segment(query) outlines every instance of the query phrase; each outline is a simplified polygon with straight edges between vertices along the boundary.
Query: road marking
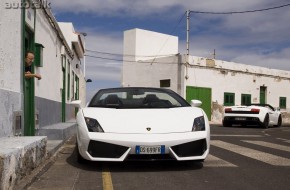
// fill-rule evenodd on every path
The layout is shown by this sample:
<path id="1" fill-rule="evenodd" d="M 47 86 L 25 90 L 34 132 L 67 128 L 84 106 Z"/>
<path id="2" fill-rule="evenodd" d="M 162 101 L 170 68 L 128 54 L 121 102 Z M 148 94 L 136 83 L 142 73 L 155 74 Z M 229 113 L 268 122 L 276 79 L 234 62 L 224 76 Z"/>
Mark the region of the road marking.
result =
<path id="1" fill-rule="evenodd" d="M 239 167 L 229 162 L 223 160 L 217 157 L 210 154 L 209 154 L 206 159 L 204 163 L 204 167 Z"/>
<path id="2" fill-rule="evenodd" d="M 287 141 L 289 139 L 279 138 L 275 138 L 278 140 Z"/>
<path id="3" fill-rule="evenodd" d="M 248 148 L 225 142 L 217 140 L 212 140 L 211 143 L 212 145 L 220 148 L 225 149 L 238 154 L 257 160 L 258 160 L 265 163 L 276 166 L 290 166 L 290 159 L 289 159 L 271 154 Z"/>
<path id="4" fill-rule="evenodd" d="M 108 167 L 105 164 L 102 169 L 102 174 L 103 186 L 103 190 L 113 190 L 113 186 L 112 181 L 111 174 Z"/>
<path id="5" fill-rule="evenodd" d="M 261 135 L 235 135 L 221 134 L 211 134 L 211 136 L 216 137 L 265 137 Z"/>
<path id="6" fill-rule="evenodd" d="M 276 138 L 277 140 L 281 140 L 287 143 L 290 143 L 290 140 L 281 138 Z"/>
<path id="7" fill-rule="evenodd" d="M 244 140 L 243 142 L 245 142 L 253 144 L 262 146 L 275 149 L 284 151 L 289 152 L 290 152 L 290 148 L 289 146 L 285 146 L 277 144 L 267 142 L 261 141 L 248 141 Z"/>

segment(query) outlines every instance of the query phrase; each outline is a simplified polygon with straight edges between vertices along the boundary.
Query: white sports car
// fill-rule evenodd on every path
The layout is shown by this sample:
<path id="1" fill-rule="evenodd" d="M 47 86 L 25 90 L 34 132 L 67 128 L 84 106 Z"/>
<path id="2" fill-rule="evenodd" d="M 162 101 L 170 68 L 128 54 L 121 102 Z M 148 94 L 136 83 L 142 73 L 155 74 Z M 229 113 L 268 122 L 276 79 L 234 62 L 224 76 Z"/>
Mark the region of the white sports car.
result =
<path id="1" fill-rule="evenodd" d="M 127 87 L 125 88 L 116 88 L 99 90 L 85 108 L 80 108 L 77 117 L 77 139 L 78 161 L 81 162 L 85 160 L 96 161 L 111 161 L 138 160 L 158 160 L 171 159 L 180 161 L 187 160 L 192 160 L 203 161 L 207 156 L 209 152 L 210 142 L 210 129 L 208 119 L 204 111 L 200 108 L 201 102 L 197 100 L 192 100 L 190 105 L 183 98 L 176 93 L 167 89 L 132 87 Z M 75 101 L 71 103 L 76 106 L 80 106 L 81 101 Z"/>
<path id="2" fill-rule="evenodd" d="M 253 125 L 258 125 L 262 127 L 267 128 L 270 126 L 275 126 L 280 127 L 282 123 L 282 118 L 281 113 L 278 109 L 274 109 L 271 105 L 267 104 L 253 104 L 249 106 L 236 106 L 226 107 L 224 108 L 223 125 L 224 127 L 232 126 L 232 124 Z"/>

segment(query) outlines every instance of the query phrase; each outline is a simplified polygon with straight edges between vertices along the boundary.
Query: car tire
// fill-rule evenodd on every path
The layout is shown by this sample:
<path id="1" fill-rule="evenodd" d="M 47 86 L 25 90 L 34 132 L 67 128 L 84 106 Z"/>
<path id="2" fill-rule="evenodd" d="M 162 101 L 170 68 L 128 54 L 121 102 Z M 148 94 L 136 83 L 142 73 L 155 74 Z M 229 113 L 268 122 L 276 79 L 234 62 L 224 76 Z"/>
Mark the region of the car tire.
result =
<path id="1" fill-rule="evenodd" d="M 76 149 L 77 157 L 77 161 L 79 164 L 83 164 L 87 162 L 88 161 L 84 159 L 81 155 L 79 151 L 78 145 L 76 142 Z"/>
<path id="2" fill-rule="evenodd" d="M 227 121 L 223 121 L 223 127 L 231 127 L 233 125 L 231 123 Z"/>
<path id="3" fill-rule="evenodd" d="M 269 126 L 269 114 L 266 114 L 266 115 L 263 122 L 262 122 L 261 126 L 264 128 L 268 128 Z"/>
<path id="4" fill-rule="evenodd" d="M 281 127 L 282 125 L 282 118 L 280 114 L 279 116 L 277 125 L 274 126 L 278 127 Z"/>

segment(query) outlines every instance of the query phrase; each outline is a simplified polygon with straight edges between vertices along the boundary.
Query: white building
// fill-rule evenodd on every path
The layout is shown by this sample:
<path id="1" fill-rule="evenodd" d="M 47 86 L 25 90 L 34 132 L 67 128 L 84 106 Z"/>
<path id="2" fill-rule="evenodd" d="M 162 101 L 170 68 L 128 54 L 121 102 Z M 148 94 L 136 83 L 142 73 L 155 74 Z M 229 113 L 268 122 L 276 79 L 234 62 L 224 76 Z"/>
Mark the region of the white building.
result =
<path id="1" fill-rule="evenodd" d="M 195 99 L 199 99 L 203 102 L 202 107 L 212 121 L 221 122 L 224 105 L 245 105 L 251 103 L 267 103 L 280 108 L 284 113 L 284 121 L 287 121 L 289 117 L 290 99 L 290 72 L 286 71 L 247 65 L 200 57 L 182 55 L 178 54 L 178 39 L 177 37 L 139 29 L 133 29 L 124 32 L 124 56 L 122 78 L 122 86 L 134 86 L 163 87 L 172 89 L 188 100 Z M 126 57 L 126 55 L 135 55 L 132 57 Z"/>
<path id="2" fill-rule="evenodd" d="M 62 23 L 59 25 L 52 14 L 50 7 L 46 6 L 41 0 L 33 1 L 34 4 L 24 0 L 16 0 L 12 2 L 0 3 L 0 104 L 0 137 L 4 137 L 22 134 L 27 135 L 34 135 L 37 129 L 46 126 L 69 120 L 75 117 L 75 109 L 69 105 L 70 100 L 79 99 L 85 102 L 85 93 L 86 83 L 80 66 L 84 53 L 83 41 L 80 34 L 76 33 L 71 23 Z M 24 78 L 24 55 L 27 50 L 31 50 L 35 53 L 35 57 L 33 70 L 42 76 L 41 80 Z"/>

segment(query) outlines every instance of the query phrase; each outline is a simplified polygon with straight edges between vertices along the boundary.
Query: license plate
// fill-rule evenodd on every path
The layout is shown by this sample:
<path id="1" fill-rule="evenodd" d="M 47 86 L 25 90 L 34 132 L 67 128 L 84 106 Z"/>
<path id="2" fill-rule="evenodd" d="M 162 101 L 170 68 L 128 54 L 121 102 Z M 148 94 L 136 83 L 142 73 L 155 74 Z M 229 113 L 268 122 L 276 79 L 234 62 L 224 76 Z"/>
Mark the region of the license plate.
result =
<path id="1" fill-rule="evenodd" d="M 164 154 L 165 152 L 165 146 L 163 145 L 159 145 L 161 146 L 136 146 L 136 154 Z"/>
<path id="2" fill-rule="evenodd" d="M 242 121 L 246 120 L 246 118 L 235 118 L 235 120 Z"/>

